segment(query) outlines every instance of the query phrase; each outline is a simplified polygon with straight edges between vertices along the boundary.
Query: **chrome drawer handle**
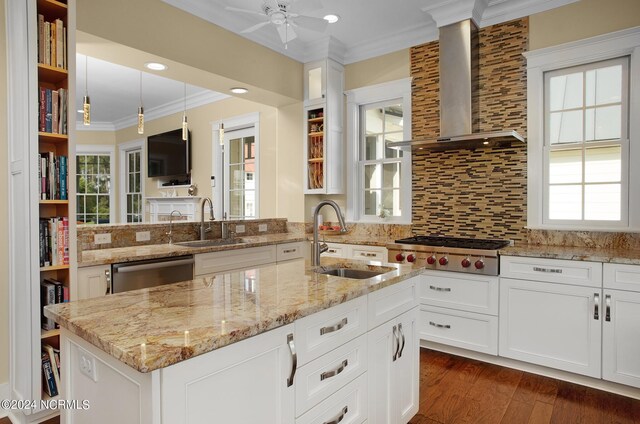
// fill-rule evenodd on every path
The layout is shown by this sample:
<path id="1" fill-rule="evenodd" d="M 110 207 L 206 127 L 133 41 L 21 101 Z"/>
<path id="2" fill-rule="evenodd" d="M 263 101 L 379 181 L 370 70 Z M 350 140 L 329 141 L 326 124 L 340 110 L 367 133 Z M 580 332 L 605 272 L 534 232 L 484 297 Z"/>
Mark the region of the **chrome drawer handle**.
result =
<path id="1" fill-rule="evenodd" d="M 596 320 L 599 320 L 599 295 L 598 293 L 594 293 L 594 317 L 592 317 Z"/>
<path id="2" fill-rule="evenodd" d="M 405 345 L 405 338 L 401 323 L 398 324 L 398 329 L 400 334 L 402 338 L 402 343 L 398 356 L 399 358 L 403 356 L 402 355 Z"/>
<path id="3" fill-rule="evenodd" d="M 438 324 L 431 321 L 430 320 L 429 325 L 439 328 L 450 329 L 451 327 L 450 325 L 446 324 Z"/>
<path id="4" fill-rule="evenodd" d="M 396 347 L 393 357 L 392 358 L 394 362 L 395 361 L 399 358 L 398 353 L 400 348 L 400 344 L 399 340 L 400 340 L 399 334 L 397 328 L 398 327 L 394 325 L 392 330 L 393 334 L 394 340 Z"/>
<path id="5" fill-rule="evenodd" d="M 611 320 L 611 295 L 605 295 L 605 321 L 610 322 Z"/>
<path id="6" fill-rule="evenodd" d="M 111 293 L 111 287 L 112 283 L 111 278 L 111 271 L 108 269 L 107 269 L 103 272 L 105 273 L 106 283 L 106 290 L 105 295 L 107 295 Z"/>
<path id="7" fill-rule="evenodd" d="M 337 253 L 337 250 L 333 249 L 330 249 L 326 252 L 331 253 Z"/>
<path id="8" fill-rule="evenodd" d="M 342 410 L 339 416 L 334 419 L 330 421 L 326 421 L 322 424 L 337 424 L 341 422 L 344 418 L 348 411 L 348 407 L 346 405 Z"/>
<path id="9" fill-rule="evenodd" d="M 428 287 L 432 290 L 442 292 L 451 292 L 451 288 L 436 287 L 436 286 L 431 285 Z"/>
<path id="10" fill-rule="evenodd" d="M 561 269 L 547 268 L 537 267 L 533 267 L 533 270 L 539 272 L 552 273 L 556 273 L 560 274 L 564 271 Z"/>
<path id="11" fill-rule="evenodd" d="M 341 321 L 334 325 L 321 328 L 320 331 L 320 335 L 322 335 L 334 332 L 339 330 L 343 328 L 348 322 L 348 321 L 346 317 L 341 320 Z"/>
<path id="12" fill-rule="evenodd" d="M 333 377 L 341 373 L 348 365 L 348 360 L 345 359 L 340 365 L 339 367 L 333 370 L 323 372 L 320 376 L 320 380 L 322 381 L 329 378 Z"/>
<path id="13" fill-rule="evenodd" d="M 366 257 L 373 257 L 377 256 L 376 253 L 371 253 L 361 252 L 360 255 Z"/>
<path id="14" fill-rule="evenodd" d="M 283 250 L 283 253 L 292 253 L 296 252 L 296 249 L 287 249 Z"/>
<path id="15" fill-rule="evenodd" d="M 291 368 L 290 375 L 287 379 L 287 388 L 293 385 L 295 375 L 297 367 L 297 355 L 293 338 L 293 334 L 287 334 L 287 343 L 289 347 L 292 360 L 292 364 Z"/>

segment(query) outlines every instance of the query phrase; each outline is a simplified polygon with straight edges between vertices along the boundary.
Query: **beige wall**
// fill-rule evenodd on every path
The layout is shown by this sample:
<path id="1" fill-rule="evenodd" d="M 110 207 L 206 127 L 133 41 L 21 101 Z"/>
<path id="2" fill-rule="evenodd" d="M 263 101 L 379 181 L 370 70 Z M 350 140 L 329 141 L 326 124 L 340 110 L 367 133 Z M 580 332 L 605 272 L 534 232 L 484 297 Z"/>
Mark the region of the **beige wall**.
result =
<path id="1" fill-rule="evenodd" d="M 345 90 L 377 84 L 409 77 L 410 75 L 410 49 L 405 49 L 396 52 L 354 63 L 345 66 Z"/>
<path id="2" fill-rule="evenodd" d="M 8 292 L 9 288 L 8 231 L 8 211 L 6 199 L 8 199 L 8 152 L 7 125 L 7 94 L 6 53 L 5 0 L 0 0 L 0 100 L 0 154 L 0 164 L 5 174 L 0 179 L 0 227 L 0 385 L 9 381 L 9 296 Z"/>
<path id="3" fill-rule="evenodd" d="M 531 15 L 530 20 L 530 50 L 534 50 L 555 45 L 582 39 L 640 25 L 640 0 L 583 0 L 560 8 L 537 14 Z"/>

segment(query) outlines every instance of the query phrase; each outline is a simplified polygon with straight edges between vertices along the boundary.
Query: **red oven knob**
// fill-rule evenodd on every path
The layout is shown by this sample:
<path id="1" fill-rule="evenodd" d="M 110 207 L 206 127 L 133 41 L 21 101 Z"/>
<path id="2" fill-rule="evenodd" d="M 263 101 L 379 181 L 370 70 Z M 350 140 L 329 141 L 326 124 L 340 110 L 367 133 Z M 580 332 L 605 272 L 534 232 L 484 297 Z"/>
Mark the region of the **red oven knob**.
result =
<path id="1" fill-rule="evenodd" d="M 478 260 L 474 263 L 476 269 L 483 269 L 485 265 L 483 260 L 481 259 Z"/>
<path id="2" fill-rule="evenodd" d="M 403 254 L 402 253 L 398 253 L 395 257 L 396 261 L 400 262 L 404 261 L 405 258 Z"/>
<path id="3" fill-rule="evenodd" d="M 407 261 L 411 263 L 415 262 L 416 257 L 414 257 L 416 256 L 412 254 L 408 254 L 406 260 L 407 258 Z"/>
<path id="4" fill-rule="evenodd" d="M 436 260 L 436 256 L 432 254 L 432 255 L 427 258 L 426 261 L 429 265 L 431 265 L 435 264 Z"/>
<path id="5" fill-rule="evenodd" d="M 442 266 L 444 266 L 448 264 L 448 258 L 445 256 L 444 256 L 439 259 L 439 264 Z"/>
<path id="6" fill-rule="evenodd" d="M 470 262 L 469 258 L 464 258 L 461 263 L 462 267 L 467 268 L 471 265 L 471 260 Z"/>

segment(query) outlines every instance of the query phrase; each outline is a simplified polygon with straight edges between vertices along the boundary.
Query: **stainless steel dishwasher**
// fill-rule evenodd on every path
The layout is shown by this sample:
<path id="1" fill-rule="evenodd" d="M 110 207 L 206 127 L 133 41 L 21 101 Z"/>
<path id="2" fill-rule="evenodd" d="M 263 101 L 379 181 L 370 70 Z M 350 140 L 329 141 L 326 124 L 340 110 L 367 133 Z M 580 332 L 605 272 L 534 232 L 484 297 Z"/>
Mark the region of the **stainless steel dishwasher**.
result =
<path id="1" fill-rule="evenodd" d="M 112 264 L 111 293 L 118 293 L 133 290 L 158 286 L 171 283 L 193 279 L 193 274 L 194 260 L 193 255 L 140 261 Z"/>

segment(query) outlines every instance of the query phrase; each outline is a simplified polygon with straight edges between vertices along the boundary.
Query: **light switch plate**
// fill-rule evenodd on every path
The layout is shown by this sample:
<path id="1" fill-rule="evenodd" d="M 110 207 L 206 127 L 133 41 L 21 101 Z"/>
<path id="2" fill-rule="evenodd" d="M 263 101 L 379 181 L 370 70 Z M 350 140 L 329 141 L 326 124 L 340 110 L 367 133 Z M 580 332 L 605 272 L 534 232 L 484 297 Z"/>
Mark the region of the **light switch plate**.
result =
<path id="1" fill-rule="evenodd" d="M 238 224 L 237 226 L 236 224 L 236 233 L 244 233 L 245 231 L 245 225 Z"/>
<path id="2" fill-rule="evenodd" d="M 109 233 L 104 233 L 100 234 L 95 234 L 94 237 L 94 244 L 110 244 L 111 242 L 111 234 Z"/>
<path id="3" fill-rule="evenodd" d="M 138 231 L 140 232 L 136 232 L 136 240 L 137 242 L 150 241 L 150 231 Z"/>
<path id="4" fill-rule="evenodd" d="M 267 224 L 259 224 L 258 227 L 258 231 L 261 232 L 266 232 L 267 230 Z"/>

